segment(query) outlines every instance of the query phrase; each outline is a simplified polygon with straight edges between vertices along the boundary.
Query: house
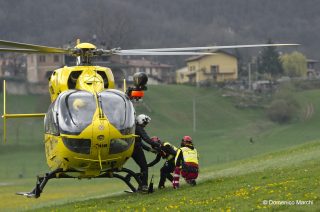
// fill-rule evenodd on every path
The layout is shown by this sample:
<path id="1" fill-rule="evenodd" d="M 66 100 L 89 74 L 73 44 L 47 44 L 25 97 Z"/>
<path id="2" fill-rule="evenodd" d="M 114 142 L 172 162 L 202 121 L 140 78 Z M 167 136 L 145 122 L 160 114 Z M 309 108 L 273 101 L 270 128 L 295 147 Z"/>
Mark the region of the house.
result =
<path id="1" fill-rule="evenodd" d="M 171 65 L 164 64 L 159 62 L 156 62 L 142 58 L 143 59 L 128 59 L 117 56 L 103 56 L 94 58 L 94 64 L 97 65 L 111 68 L 113 72 L 115 81 L 117 87 L 122 87 L 123 83 L 123 79 L 126 79 L 129 84 L 133 83 L 133 75 L 137 72 L 145 72 L 149 77 L 148 84 L 171 83 L 175 82 L 175 77 L 173 69 Z M 30 92 L 35 93 L 43 93 L 47 92 L 47 87 L 48 79 L 51 74 L 53 70 L 57 69 L 65 65 L 70 66 L 75 66 L 75 57 L 69 55 L 51 54 L 31 54 L 27 56 L 27 81 L 32 84 Z"/>
<path id="2" fill-rule="evenodd" d="M 58 54 L 29 54 L 27 57 L 27 76 L 28 92 L 30 93 L 43 94 L 47 94 L 48 92 L 48 80 L 53 70 L 60 68 L 64 65 L 64 55 Z"/>
<path id="3" fill-rule="evenodd" d="M 307 77 L 310 79 L 315 78 L 319 76 L 319 74 L 316 69 L 317 62 L 318 64 L 319 62 L 319 61 L 311 59 L 307 59 Z"/>
<path id="4" fill-rule="evenodd" d="M 5 54 L 0 54 L 0 91 L 3 91 L 3 80 L 6 80 L 7 93 L 10 94 L 25 94 L 27 93 L 27 89 L 25 81 L 26 73 L 26 59 L 24 55 L 12 53 L 3 53 Z"/>
<path id="5" fill-rule="evenodd" d="M 47 84 L 49 76 L 51 75 L 52 71 L 59 68 L 63 66 L 64 62 L 64 56 L 60 54 L 29 54 L 27 57 L 27 81 L 30 83 L 45 83 Z"/>
<path id="6" fill-rule="evenodd" d="M 4 54 L 0 54 L 0 77 L 12 78 L 19 79 L 24 79 L 26 72 L 26 61 L 24 56 L 22 55 L 17 54 L 13 53 L 8 53 Z"/>
<path id="7" fill-rule="evenodd" d="M 170 83 L 174 83 L 175 81 L 175 73 L 173 70 L 173 66 L 166 64 L 149 60 L 143 58 L 141 59 L 124 59 L 120 62 L 128 66 L 125 69 L 127 77 L 128 82 L 132 82 L 134 73 L 139 72 L 143 72 L 147 74 L 149 78 L 148 83 L 149 84 Z"/>
<path id="8" fill-rule="evenodd" d="M 176 79 L 177 83 L 189 83 L 193 84 L 200 85 L 211 83 L 232 81 L 237 80 L 238 76 L 238 62 L 236 56 L 227 52 L 223 51 L 217 51 L 212 55 L 202 55 L 189 58 L 186 60 L 187 66 L 186 68 L 183 68 L 176 71 Z"/>
<path id="9" fill-rule="evenodd" d="M 137 72 L 144 72 L 149 76 L 148 84 L 172 83 L 175 82 L 175 74 L 173 70 L 173 66 L 154 61 L 148 60 L 144 58 L 133 58 L 125 56 L 114 55 L 110 56 L 103 56 L 95 57 L 93 61 L 94 64 L 99 66 L 108 67 L 113 71 L 113 73 L 116 85 L 119 88 L 121 88 L 123 84 L 123 80 L 125 79 L 129 85 L 133 83 L 133 75 Z M 70 56 L 65 56 L 66 65 L 70 66 L 74 66 L 75 62 L 74 57 Z"/>
<path id="10" fill-rule="evenodd" d="M 189 83 L 195 83 L 195 80 L 194 82 L 190 81 L 190 77 L 188 75 L 188 67 L 186 66 L 181 68 L 177 70 L 176 71 L 176 83 L 180 84 Z"/>

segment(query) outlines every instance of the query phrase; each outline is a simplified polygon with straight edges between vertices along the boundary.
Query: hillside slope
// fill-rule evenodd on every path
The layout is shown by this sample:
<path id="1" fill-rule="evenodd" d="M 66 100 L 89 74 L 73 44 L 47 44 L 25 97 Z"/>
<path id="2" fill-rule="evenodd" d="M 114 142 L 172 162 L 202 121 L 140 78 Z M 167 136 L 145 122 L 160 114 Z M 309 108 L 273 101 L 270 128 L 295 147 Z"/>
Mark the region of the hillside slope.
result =
<path id="1" fill-rule="evenodd" d="M 320 123 L 320 94 L 319 90 L 312 90 L 295 92 L 289 93 L 295 97 L 300 104 L 300 117 L 287 124 L 282 125 L 271 122 L 266 115 L 265 109 L 260 107 L 252 108 L 240 108 L 236 106 L 250 97 L 238 93 L 236 97 L 229 96 L 229 91 L 213 89 L 214 88 L 198 88 L 186 86 L 152 86 L 146 93 L 146 97 L 144 103 L 137 107 L 139 113 L 143 112 L 151 116 L 152 120 L 150 125 L 147 129 L 151 135 L 156 135 L 165 140 L 168 140 L 178 146 L 182 135 L 191 135 L 194 139 L 195 144 L 201 153 L 203 165 L 211 165 L 245 158 L 256 155 L 274 151 L 294 145 L 317 139 L 320 135 L 316 123 Z M 313 105 L 313 112 L 307 120 L 302 117 L 309 105 Z M 260 104 L 266 108 L 269 102 L 263 103 Z M 195 131 L 193 124 L 195 120 Z M 192 105 L 195 100 L 195 107 Z M 195 108 L 195 117 L 193 114 Z"/>
<path id="2" fill-rule="evenodd" d="M 294 175 L 297 170 L 288 168 L 283 171 L 269 169 L 276 165 L 281 164 L 292 167 L 305 161 L 309 171 L 300 173 L 299 177 L 308 176 L 312 179 L 318 175 L 318 167 L 312 165 L 313 157 L 318 154 L 318 145 L 312 146 L 303 154 L 296 151 L 286 155 L 287 148 L 319 139 L 318 123 L 320 122 L 320 90 L 313 90 L 294 92 L 293 94 L 300 103 L 301 117 L 285 125 L 281 125 L 270 122 L 266 117 L 263 107 L 249 108 L 240 108 L 236 106 L 246 97 L 241 95 L 236 98 L 229 95 L 231 91 L 220 90 L 212 88 L 197 88 L 189 86 L 170 86 L 150 86 L 146 93 L 144 102 L 136 104 L 138 113 L 145 113 L 151 116 L 153 122 L 146 128 L 150 135 L 158 135 L 161 139 L 169 141 L 178 146 L 183 135 L 191 135 L 200 154 L 201 178 L 209 181 L 194 188 L 200 192 L 207 186 L 213 185 L 208 194 L 213 197 L 232 192 L 226 183 L 227 189 L 216 194 L 211 192 L 218 192 L 214 186 L 218 179 L 222 178 L 237 182 L 239 174 L 247 176 L 245 181 L 254 181 L 258 186 L 262 177 L 272 180 L 287 173 Z M 43 143 L 43 120 L 9 120 L 8 144 L 0 143 L 0 195 L 2 199 L 0 206 L 1 210 L 7 211 L 27 209 L 65 203 L 93 198 L 109 196 L 127 189 L 124 183 L 113 179 L 73 180 L 54 180 L 50 181 L 40 199 L 27 199 L 13 194 L 19 191 L 30 191 L 35 183 L 35 175 L 47 172 L 48 168 L 45 161 Z M 48 106 L 45 102 L 46 97 L 40 96 L 9 96 L 7 111 L 13 113 L 38 112 L 45 112 Z M 124 166 L 138 172 L 139 168 L 130 160 Z M 195 100 L 196 128 L 193 132 L 193 98 Z M 159 175 L 160 164 L 156 167 L 151 169 L 149 174 Z M 285 150 L 274 155 L 257 156 L 280 150 Z M 155 156 L 150 153 L 146 153 L 149 160 Z M 305 188 L 312 188 L 311 184 L 307 183 Z M 115 198 L 110 202 L 118 202 Z M 315 146 L 315 152 L 310 151 Z M 157 191 L 156 196 L 162 193 Z M 311 104 L 313 109 L 309 110 Z M 316 175 L 312 174 L 314 169 Z M 134 199 L 135 202 L 141 199 Z M 276 176 L 272 176 L 274 171 Z M 301 165 L 299 169 L 303 170 Z"/>
<path id="3" fill-rule="evenodd" d="M 314 111 L 308 115 L 308 119 L 302 118 L 285 125 L 281 125 L 270 122 L 267 118 L 263 108 L 240 108 L 235 106 L 245 97 L 234 98 L 226 95 L 226 91 L 212 88 L 198 88 L 187 86 L 165 85 L 167 86 L 150 86 L 142 103 L 135 103 L 138 113 L 145 113 L 151 116 L 152 120 L 147 129 L 150 135 L 155 135 L 178 146 L 183 135 L 191 135 L 201 155 L 201 162 L 205 168 L 213 165 L 238 160 L 288 147 L 317 139 L 320 135 L 317 126 L 320 121 L 320 90 L 313 90 L 293 93 L 301 104 L 301 114 L 304 114 L 310 104 Z M 1 169 L 0 178 L 16 178 L 22 174 L 26 177 L 33 177 L 36 173 L 47 171 L 43 148 L 43 120 L 39 119 L 18 120 L 14 119 L 8 121 L 8 142 L 4 145 L 1 141 L 0 148 L 0 165 Z M 44 96 L 8 96 L 8 104 L 7 109 L 8 113 L 46 112 L 49 98 Z M 25 158 L 29 158 L 30 162 L 26 163 Z M 2 121 L 0 124 L 2 133 Z M 131 167 L 130 162 L 127 166 Z"/>

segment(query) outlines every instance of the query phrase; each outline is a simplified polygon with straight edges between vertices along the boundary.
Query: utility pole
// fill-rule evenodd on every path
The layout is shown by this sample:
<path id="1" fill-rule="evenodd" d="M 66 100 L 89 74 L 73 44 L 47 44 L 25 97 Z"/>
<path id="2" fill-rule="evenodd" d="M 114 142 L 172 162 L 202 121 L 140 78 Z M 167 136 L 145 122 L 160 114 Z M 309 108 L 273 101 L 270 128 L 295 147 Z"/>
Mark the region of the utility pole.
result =
<path id="1" fill-rule="evenodd" d="M 196 132 L 196 101 L 194 96 L 193 99 L 193 132 Z"/>
<path id="2" fill-rule="evenodd" d="M 252 86 L 251 79 L 251 63 L 249 63 L 248 66 L 248 88 L 250 92 L 252 87 L 251 84 Z"/>

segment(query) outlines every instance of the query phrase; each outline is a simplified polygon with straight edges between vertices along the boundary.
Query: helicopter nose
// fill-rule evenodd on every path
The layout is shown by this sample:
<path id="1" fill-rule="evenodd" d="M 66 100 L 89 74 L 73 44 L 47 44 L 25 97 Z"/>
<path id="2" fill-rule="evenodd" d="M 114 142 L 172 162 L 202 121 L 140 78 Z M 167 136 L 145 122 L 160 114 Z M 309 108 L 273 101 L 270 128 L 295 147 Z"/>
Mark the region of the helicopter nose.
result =
<path id="1" fill-rule="evenodd" d="M 98 135 L 97 138 L 98 141 L 103 141 L 105 138 L 105 136 L 103 135 Z"/>
<path id="2" fill-rule="evenodd" d="M 107 120 L 99 120 L 97 124 L 96 125 L 94 121 L 93 128 L 93 138 L 97 138 L 95 140 L 98 142 L 106 142 L 108 137 L 109 132 L 109 128 L 108 126 L 109 124 Z"/>

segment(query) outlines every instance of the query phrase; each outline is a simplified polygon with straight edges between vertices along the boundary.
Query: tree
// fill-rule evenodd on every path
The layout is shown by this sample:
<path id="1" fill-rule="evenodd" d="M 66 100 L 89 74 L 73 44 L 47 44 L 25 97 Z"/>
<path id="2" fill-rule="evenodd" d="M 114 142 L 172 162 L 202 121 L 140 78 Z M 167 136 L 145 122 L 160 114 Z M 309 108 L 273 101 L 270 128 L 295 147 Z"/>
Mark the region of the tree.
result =
<path id="1" fill-rule="evenodd" d="M 294 52 L 290 54 L 285 54 L 280 57 L 285 74 L 290 77 L 299 77 L 306 76 L 307 72 L 307 63 L 306 58 L 302 53 L 295 51 Z"/>
<path id="2" fill-rule="evenodd" d="M 248 76 L 248 72 L 246 68 L 243 67 L 246 67 L 246 62 L 245 62 L 243 57 L 240 52 L 239 49 L 235 49 L 234 52 L 235 57 L 236 55 L 238 68 L 238 73 L 239 77 L 246 77 Z"/>
<path id="3" fill-rule="evenodd" d="M 119 7 L 119 5 L 114 2 L 109 2 L 99 1 L 98 7 L 92 12 L 92 19 L 94 20 L 93 29 L 93 36 L 94 42 L 98 42 L 107 48 L 115 48 L 117 47 L 128 48 L 133 41 L 133 24 L 129 15 L 128 9 L 124 7 Z"/>
<path id="4" fill-rule="evenodd" d="M 258 57 L 258 70 L 260 74 L 266 75 L 272 77 L 273 79 L 279 77 L 283 72 L 283 70 L 279 55 L 279 54 L 274 46 L 264 47 L 261 53 Z M 272 41 L 270 40 L 269 39 L 268 44 L 272 44 Z"/>

